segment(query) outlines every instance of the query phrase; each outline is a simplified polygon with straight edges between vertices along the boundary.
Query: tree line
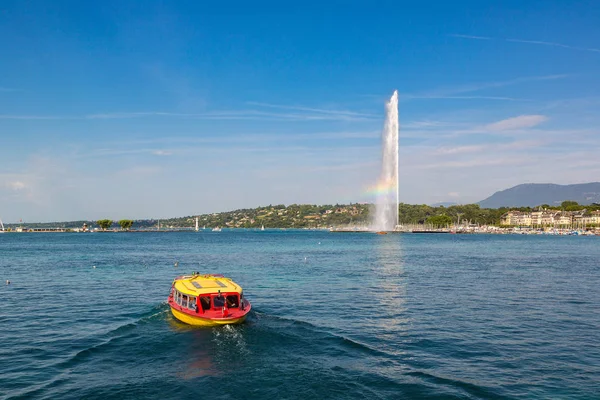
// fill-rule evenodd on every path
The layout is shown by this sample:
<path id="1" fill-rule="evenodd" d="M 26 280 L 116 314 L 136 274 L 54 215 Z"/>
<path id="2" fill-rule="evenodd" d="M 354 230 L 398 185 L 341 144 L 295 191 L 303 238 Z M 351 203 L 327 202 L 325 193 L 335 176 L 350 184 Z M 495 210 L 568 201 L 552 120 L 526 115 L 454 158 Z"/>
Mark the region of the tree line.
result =
<path id="1" fill-rule="evenodd" d="M 588 212 L 600 210 L 600 204 L 581 205 L 574 201 L 564 201 L 559 205 L 552 206 L 547 204 L 531 207 L 502 207 L 497 209 L 481 208 L 478 204 L 454 205 L 448 207 L 440 206 L 436 207 L 427 205 L 414 205 L 402 203 L 399 206 L 399 220 L 401 224 L 428 224 L 439 227 L 455 224 L 499 225 L 501 220 L 502 215 L 509 211 L 514 210 L 524 212 L 531 212 L 539 210 L 568 211 L 581 211 L 585 210 Z"/>
<path id="2" fill-rule="evenodd" d="M 112 226 L 114 221 L 109 219 L 104 219 L 96 221 L 96 224 L 104 231 L 110 229 Z M 132 220 L 127 219 L 123 219 L 118 221 L 118 225 L 120 226 L 122 230 L 130 230 L 132 226 L 134 221 Z"/>
<path id="3" fill-rule="evenodd" d="M 263 225 L 267 228 L 287 228 L 322 227 L 350 225 L 365 225 L 370 223 L 373 204 L 325 205 L 293 204 L 286 206 L 281 204 L 248 209 L 242 209 L 218 213 L 199 215 L 200 226 L 212 227 L 219 226 L 228 226 L 244 228 L 259 228 Z M 542 209 L 560 211 L 581 211 L 585 209 L 588 213 L 600 209 L 600 204 L 581 205 L 574 201 L 565 201 L 558 205 L 541 204 L 535 207 L 503 207 L 496 209 L 481 208 L 478 204 L 454 205 L 448 207 L 410 204 L 403 203 L 399 204 L 399 224 L 426 224 L 438 227 L 460 224 L 500 225 L 502 215 L 511 210 L 530 212 Z M 77 228 L 86 223 L 90 225 L 95 223 L 103 230 L 108 230 L 116 223 L 109 218 L 96 221 L 83 221 L 36 223 L 27 223 L 28 227 L 54 227 Z M 158 220 L 132 220 L 124 219 L 116 222 L 122 230 L 130 230 L 135 223 L 137 229 L 157 228 Z M 186 227 L 192 228 L 195 224 L 195 215 L 177 218 L 161 219 L 161 226 Z M 14 228 L 24 224 L 6 224 L 7 228 Z"/>

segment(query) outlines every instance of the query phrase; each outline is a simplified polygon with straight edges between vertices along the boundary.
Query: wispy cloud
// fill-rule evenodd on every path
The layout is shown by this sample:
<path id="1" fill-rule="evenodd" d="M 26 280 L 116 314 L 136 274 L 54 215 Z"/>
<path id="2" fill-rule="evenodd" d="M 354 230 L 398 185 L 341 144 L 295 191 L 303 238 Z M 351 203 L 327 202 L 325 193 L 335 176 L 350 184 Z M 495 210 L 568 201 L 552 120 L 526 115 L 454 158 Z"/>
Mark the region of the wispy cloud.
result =
<path id="1" fill-rule="evenodd" d="M 364 131 L 338 131 L 303 133 L 273 133 L 257 134 L 240 131 L 225 135 L 214 133 L 207 133 L 201 137 L 177 136 L 164 136 L 145 139 L 112 141 L 104 143 L 106 147 L 94 149 L 93 155 L 107 156 L 131 154 L 141 154 L 170 155 L 174 153 L 180 153 L 192 148 L 190 145 L 204 145 L 209 144 L 222 145 L 250 143 L 254 144 L 263 143 L 288 143 L 292 142 L 309 143 L 328 141 L 339 141 L 345 139 L 368 140 L 380 141 L 381 130 L 366 130 Z M 345 148 L 346 141 L 337 145 Z M 124 146 L 133 147 L 124 151 Z M 89 156 L 89 151 L 84 154 Z M 164 147 L 170 148 L 166 151 Z"/>
<path id="2" fill-rule="evenodd" d="M 595 52 L 600 53 L 600 49 L 596 48 L 583 47 L 579 46 L 575 46 L 554 42 L 543 41 L 535 40 L 515 39 L 507 38 L 496 38 L 479 36 L 458 34 L 451 34 L 448 36 L 467 39 L 484 40 L 496 40 L 508 42 L 529 44 L 556 47 L 575 50 L 582 51 Z"/>
<path id="3" fill-rule="evenodd" d="M 433 156 L 451 156 L 458 155 L 463 156 L 469 154 L 483 154 L 496 155 L 503 151 L 509 151 L 511 152 L 530 149 L 552 144 L 555 140 L 547 139 L 542 140 L 519 140 L 501 144 L 495 143 L 490 143 L 478 145 L 446 146 L 435 149 L 432 153 Z"/>
<path id="4" fill-rule="evenodd" d="M 486 125 L 484 129 L 491 131 L 502 131 L 529 128 L 536 126 L 544 122 L 548 119 L 546 116 L 540 115 L 523 115 L 511 118 L 510 118 Z"/>
<path id="5" fill-rule="evenodd" d="M 447 128 L 453 124 L 448 122 L 431 120 L 423 120 L 419 121 L 413 121 L 405 123 L 401 123 L 401 129 L 434 129 Z"/>
<path id="6" fill-rule="evenodd" d="M 0 115 L 0 119 L 19 120 L 55 120 L 78 119 L 85 119 L 82 117 L 78 117 L 58 116 L 54 116 L 32 115 L 8 115 Z"/>
<path id="7" fill-rule="evenodd" d="M 481 157 L 469 159 L 438 162 L 430 164 L 424 164 L 419 166 L 415 166 L 415 168 L 426 169 L 435 169 L 442 170 L 448 168 L 466 168 L 487 167 L 492 166 L 519 165 L 526 162 L 523 157 L 507 157 L 503 156 L 497 157 L 491 157 L 487 156 L 485 157 Z"/>
<path id="8" fill-rule="evenodd" d="M 465 145 L 467 146 L 462 146 L 442 147 L 438 148 L 435 152 L 436 155 L 443 155 L 460 154 L 476 152 L 481 151 L 487 147 L 483 145 Z"/>
<path id="9" fill-rule="evenodd" d="M 528 101 L 523 99 L 516 99 L 508 97 L 486 96 L 455 96 L 462 93 L 466 93 L 479 91 L 487 89 L 497 88 L 539 81 L 549 81 L 567 78 L 570 75 L 564 74 L 556 74 L 552 75 L 548 75 L 524 77 L 501 81 L 483 82 L 460 86 L 442 88 L 429 92 L 419 93 L 412 95 L 404 95 L 408 98 L 427 98 L 431 99 L 440 98 L 465 98 L 498 100 L 521 101 Z"/>
<path id="10" fill-rule="evenodd" d="M 164 150 L 156 150 L 151 153 L 158 156 L 169 156 L 173 154 L 173 152 L 172 151 Z"/>
<path id="11" fill-rule="evenodd" d="M 379 165 L 381 163 L 373 161 L 374 162 L 361 162 L 345 164 L 322 165 L 308 166 L 304 168 L 305 172 L 333 171 L 348 171 L 360 169 L 369 168 Z"/>
<path id="12" fill-rule="evenodd" d="M 526 102 L 532 100 L 527 99 L 513 98 L 509 97 L 493 96 L 454 96 L 432 95 L 408 95 L 406 96 L 402 96 L 406 99 L 445 99 L 468 100 L 492 100 L 507 101 Z"/>
<path id="13" fill-rule="evenodd" d="M 534 44 L 548 46 L 558 47 L 576 50 L 585 51 L 596 52 L 600 52 L 600 49 L 572 46 L 559 43 L 550 42 L 542 41 L 537 41 L 517 39 L 506 39 L 506 41 L 511 42 L 530 44 Z"/>
<path id="14" fill-rule="evenodd" d="M 262 107 L 281 109 L 313 112 L 326 114 L 341 115 L 359 116 L 366 117 L 377 117 L 376 115 L 364 113 L 342 110 L 323 109 L 306 107 L 300 106 L 293 106 L 272 104 L 268 103 L 256 102 L 247 102 L 248 105 L 252 105 Z"/>
<path id="15" fill-rule="evenodd" d="M 373 119 L 374 117 L 367 114 L 345 112 L 326 112 L 320 111 L 291 113 L 269 112 L 257 110 L 234 110 L 230 111 L 218 111 L 202 113 L 179 113 L 155 111 L 145 112 L 123 112 L 101 113 L 82 115 L 78 116 L 54 115 L 47 116 L 43 115 L 0 115 L 0 119 L 25 120 L 80 120 L 125 119 L 144 118 L 153 117 L 203 119 L 206 120 L 261 120 L 284 121 L 364 121 Z"/>
<path id="16" fill-rule="evenodd" d="M 117 172 L 116 175 L 120 176 L 137 177 L 147 176 L 154 175 L 162 171 L 161 167 L 153 166 L 136 166 L 130 168 L 124 169 Z"/>
<path id="17" fill-rule="evenodd" d="M 493 38 L 482 36 L 467 35 L 459 34 L 450 34 L 449 36 L 461 38 L 473 39 L 480 40 L 490 40 Z"/>
<path id="18" fill-rule="evenodd" d="M 117 147 L 112 147 L 94 148 L 82 153 L 75 153 L 74 158 L 104 157 L 112 157 L 127 156 L 144 155 L 165 156 L 169 156 L 173 154 L 175 150 L 153 149 L 153 148 L 125 147 L 122 144 Z"/>

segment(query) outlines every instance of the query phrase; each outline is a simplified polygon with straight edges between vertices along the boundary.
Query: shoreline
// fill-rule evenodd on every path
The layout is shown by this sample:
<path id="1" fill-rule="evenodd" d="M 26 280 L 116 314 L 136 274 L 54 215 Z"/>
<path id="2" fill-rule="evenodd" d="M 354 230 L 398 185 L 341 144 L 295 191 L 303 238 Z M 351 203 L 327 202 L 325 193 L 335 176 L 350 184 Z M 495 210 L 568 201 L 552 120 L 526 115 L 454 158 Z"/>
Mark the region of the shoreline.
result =
<path id="1" fill-rule="evenodd" d="M 560 236 L 600 236 L 600 229 L 596 228 L 592 229 L 587 229 L 555 228 L 551 229 L 515 228 L 485 227 L 477 228 L 441 228 L 437 229 L 417 228 L 398 228 L 392 231 L 386 231 L 385 234 L 458 234 L 462 235 L 483 234 L 506 235 L 537 235 Z M 18 231 L 4 231 L 0 232 L 8 234 L 35 233 L 99 233 L 103 234 L 116 233 L 165 233 L 188 232 L 217 234 L 221 232 L 214 232 L 210 229 L 200 230 L 196 231 L 195 228 L 176 228 L 168 229 L 108 230 L 104 231 L 100 230 L 84 231 L 65 228 L 37 228 L 33 229 L 25 229 Z M 269 228 L 264 231 L 259 228 L 222 228 L 226 231 L 244 231 L 248 232 L 283 231 L 317 231 L 333 233 L 354 233 L 371 234 L 382 233 L 363 227 L 346 227 L 344 228 Z"/>

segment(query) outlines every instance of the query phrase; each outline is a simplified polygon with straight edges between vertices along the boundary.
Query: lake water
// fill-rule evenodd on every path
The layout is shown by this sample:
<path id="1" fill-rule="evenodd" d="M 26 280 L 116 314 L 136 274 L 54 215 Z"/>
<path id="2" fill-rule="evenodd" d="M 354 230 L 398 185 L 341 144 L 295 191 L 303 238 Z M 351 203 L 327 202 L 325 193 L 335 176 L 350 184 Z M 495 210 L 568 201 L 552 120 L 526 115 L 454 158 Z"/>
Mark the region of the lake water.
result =
<path id="1" fill-rule="evenodd" d="M 118 398 L 275 399 L 395 399 L 399 398 L 572 399 L 600 398 L 600 237 L 573 237 L 482 235 L 384 235 L 296 231 L 227 231 L 219 232 L 152 233 L 0 234 L 0 398 L 114 399 Z M 188 327 L 174 320 L 165 302 L 174 276 L 195 271 L 226 274 L 239 283 L 254 309 L 244 325 L 205 329 Z"/>

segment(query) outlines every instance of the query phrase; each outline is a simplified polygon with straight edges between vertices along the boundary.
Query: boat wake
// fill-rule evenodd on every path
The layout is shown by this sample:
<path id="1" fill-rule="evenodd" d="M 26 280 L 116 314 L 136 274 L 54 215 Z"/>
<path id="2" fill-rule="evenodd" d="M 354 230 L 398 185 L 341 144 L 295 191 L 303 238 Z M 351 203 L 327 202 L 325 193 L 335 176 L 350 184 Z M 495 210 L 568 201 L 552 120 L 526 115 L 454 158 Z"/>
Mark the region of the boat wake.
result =
<path id="1" fill-rule="evenodd" d="M 304 339 L 310 338 L 311 343 L 315 340 L 314 336 L 318 336 L 319 341 L 329 342 L 332 346 L 335 344 L 364 352 L 371 355 L 386 356 L 393 356 L 393 354 L 388 353 L 355 339 L 352 339 L 340 333 L 335 332 L 330 328 L 324 327 L 305 321 L 298 319 L 280 316 L 266 314 L 256 311 L 254 313 L 257 320 L 267 322 L 262 326 L 267 326 L 273 329 L 273 333 L 278 335 L 296 337 Z"/>
<path id="2" fill-rule="evenodd" d="M 110 352 L 112 348 L 120 348 L 124 343 L 139 336 L 134 330 L 139 326 L 151 323 L 155 321 L 166 317 L 169 313 L 169 308 L 165 302 L 155 306 L 147 312 L 137 317 L 137 319 L 112 329 L 105 333 L 88 336 L 85 342 L 97 341 L 97 343 L 74 351 L 64 359 L 48 366 L 57 372 L 46 381 L 29 387 L 17 395 L 27 397 L 44 394 L 47 391 L 67 383 L 71 380 L 70 376 L 72 371 L 77 367 L 91 360 L 96 355 L 102 354 L 105 352 Z"/>

